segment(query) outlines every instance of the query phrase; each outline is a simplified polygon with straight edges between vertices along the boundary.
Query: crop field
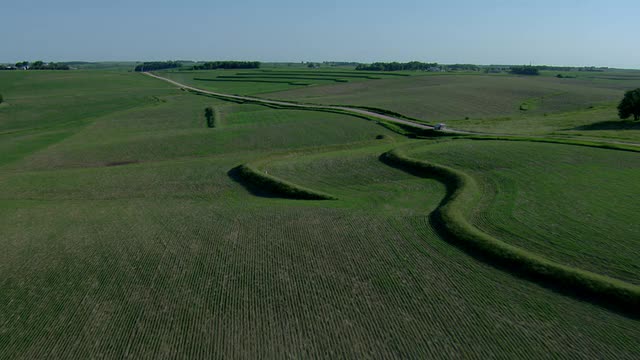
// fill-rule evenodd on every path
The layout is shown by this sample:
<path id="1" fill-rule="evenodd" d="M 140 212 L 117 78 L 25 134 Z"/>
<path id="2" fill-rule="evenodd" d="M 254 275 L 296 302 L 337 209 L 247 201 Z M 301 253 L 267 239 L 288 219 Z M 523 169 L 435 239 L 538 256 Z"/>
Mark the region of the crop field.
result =
<path id="1" fill-rule="evenodd" d="M 385 162 L 382 155 L 401 147 L 409 156 L 461 170 L 477 181 L 481 194 L 466 216 L 478 230 L 551 260 L 638 285 L 640 243 L 638 185 L 640 153 L 579 146 L 518 141 L 454 139 L 426 139 L 404 136 L 370 120 L 342 114 L 235 103 L 188 92 L 148 76 L 120 71 L 78 70 L 63 72 L 0 72 L 0 91 L 7 102 L 0 107 L 0 293 L 0 359 L 67 358 L 492 358 L 637 359 L 640 355 L 638 313 L 613 308 L 521 276 L 448 241 L 432 216 L 450 196 L 450 186 L 441 180 L 423 177 Z M 469 96 L 486 87 L 469 108 L 486 117 L 505 116 L 526 101 L 565 89 L 576 102 L 530 102 L 532 113 L 547 111 L 558 117 L 585 109 L 594 113 L 573 126 L 598 126 L 622 91 L 614 80 L 600 80 L 607 86 L 573 86 L 547 75 L 535 80 L 506 76 L 373 74 L 366 71 L 285 68 L 245 71 L 157 72 L 172 79 L 204 89 L 320 103 L 339 103 L 379 107 L 413 116 L 424 110 L 456 115 L 456 105 L 437 95 L 438 81 L 452 82 L 447 91 Z M 259 174 L 331 196 L 331 200 L 298 200 L 254 188 L 232 170 L 247 164 Z M 621 139 L 617 128 L 595 130 L 588 138 Z M 535 123 L 522 133 L 552 133 L 560 124 L 535 130 Z M 210 128 L 204 116 L 204 107 L 213 107 L 215 120 Z M 516 82 L 527 88 L 514 94 L 506 89 Z M 587 130 L 573 130 L 572 138 L 587 138 Z M 326 97 L 305 97 L 320 92 L 333 93 Z M 292 85 L 280 81 L 304 82 L 310 85 Z"/>
<path id="2" fill-rule="evenodd" d="M 404 78 L 412 75 L 408 73 L 379 73 L 365 71 L 312 69 L 303 70 L 297 69 L 268 68 L 257 70 L 209 70 L 187 71 L 167 71 L 161 72 L 162 75 L 179 82 L 204 89 L 231 94 L 248 95 L 254 95 L 292 89 L 312 87 L 327 85 L 378 80 L 388 78 Z"/>
<path id="3" fill-rule="evenodd" d="M 557 144 L 505 141 L 466 141 L 445 142 L 424 147 L 411 156 L 431 160 L 468 172 L 480 181 L 484 199 L 471 218 L 475 225 L 503 240 L 561 262 L 635 283 L 640 283 L 640 264 L 636 261 L 640 256 L 640 224 L 635 220 L 640 211 L 640 203 L 630 195 L 640 193 L 640 157 L 637 153 Z"/>
<path id="4" fill-rule="evenodd" d="M 385 79 L 373 82 L 359 82 L 288 90 L 260 95 L 269 98 L 295 100 L 312 103 L 370 106 L 387 109 L 420 119 L 433 124 L 443 122 L 454 128 L 483 132 L 514 134 L 539 134 L 558 133 L 571 136 L 588 136 L 626 138 L 634 140 L 640 139 L 640 133 L 634 130 L 632 135 L 615 130 L 638 129 L 634 124 L 620 125 L 615 107 L 626 90 L 640 87 L 640 72 L 629 71 L 614 75 L 589 75 L 579 74 L 577 78 L 561 79 L 549 76 L 530 77 L 503 75 L 471 75 L 439 74 Z M 610 80 L 618 75 L 626 80 Z"/>

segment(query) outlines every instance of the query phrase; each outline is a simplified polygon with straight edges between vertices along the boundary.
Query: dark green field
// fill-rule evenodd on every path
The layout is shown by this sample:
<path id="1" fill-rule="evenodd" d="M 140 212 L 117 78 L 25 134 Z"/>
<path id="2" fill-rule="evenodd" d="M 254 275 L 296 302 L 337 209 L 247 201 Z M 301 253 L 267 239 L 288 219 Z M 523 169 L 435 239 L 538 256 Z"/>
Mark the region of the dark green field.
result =
<path id="1" fill-rule="evenodd" d="M 142 74 L 118 71 L 76 70 L 65 72 L 0 72 L 0 166 L 0 359 L 64 358 L 496 358 L 637 359 L 640 355 L 640 325 L 637 308 L 618 308 L 604 300 L 565 291 L 500 265 L 444 237 L 440 225 L 431 216 L 451 194 L 451 184 L 381 162 L 381 155 L 399 147 L 411 157 L 451 167 L 472 177 L 480 189 L 464 216 L 479 231 L 561 265 L 606 276 L 638 289 L 640 248 L 639 152 L 539 142 L 406 137 L 373 121 L 342 114 L 234 103 L 188 92 Z M 492 75 L 371 74 L 343 69 L 284 68 L 247 71 L 157 72 L 185 84 L 214 91 L 329 104 L 346 104 L 384 108 L 433 123 L 444 120 L 452 128 L 499 133 L 516 133 L 554 141 L 628 142 L 631 149 L 640 141 L 640 126 L 616 120 L 615 104 L 636 80 L 615 80 L 628 73 L 604 73 L 597 78 L 556 79 L 550 75 L 534 78 Z M 244 164 L 287 184 L 331 195 L 336 200 L 297 200 L 251 185 L 231 171 Z M 208 127 L 203 114 L 207 105 L 215 109 L 215 127 Z M 207 81 L 194 78 L 240 80 L 244 81 Z M 304 82 L 309 85 L 292 85 L 281 81 Z"/>

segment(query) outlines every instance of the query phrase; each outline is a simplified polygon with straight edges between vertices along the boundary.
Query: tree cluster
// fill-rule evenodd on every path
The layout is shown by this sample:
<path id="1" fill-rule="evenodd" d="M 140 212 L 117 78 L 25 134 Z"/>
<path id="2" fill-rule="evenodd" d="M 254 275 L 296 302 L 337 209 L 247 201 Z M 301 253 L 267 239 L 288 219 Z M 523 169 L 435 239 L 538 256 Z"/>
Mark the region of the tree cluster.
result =
<path id="1" fill-rule="evenodd" d="M 633 115 L 634 120 L 636 121 L 640 119 L 640 87 L 638 89 L 627 91 L 624 96 L 622 100 L 618 106 L 618 114 L 621 119 L 627 119 Z"/>
<path id="2" fill-rule="evenodd" d="M 212 107 L 206 107 L 204 112 L 208 127 L 211 128 L 215 127 L 215 115 L 214 111 Z"/>
<path id="3" fill-rule="evenodd" d="M 428 70 L 434 67 L 438 67 L 438 63 L 424 63 L 416 61 L 406 63 L 392 62 L 377 62 L 370 64 L 359 64 L 356 68 L 356 70 L 375 71 L 394 71 L 407 70 L 411 71 L 420 70 Z"/>
<path id="4" fill-rule="evenodd" d="M 24 62 L 19 62 L 14 65 L 16 66 L 6 66 L 0 67 L 0 70 L 15 70 L 19 69 L 36 70 L 70 70 L 70 67 L 65 63 L 57 63 L 53 62 L 49 63 L 45 63 L 42 61 L 36 61 L 32 63 L 26 61 L 22 61 Z"/>
<path id="5" fill-rule="evenodd" d="M 523 75 L 539 75 L 539 71 L 537 67 L 531 66 L 514 66 L 516 67 L 511 67 L 510 72 L 510 73 L 514 74 Z"/>
<path id="6" fill-rule="evenodd" d="M 61 63 L 55 63 L 53 62 L 49 63 L 45 63 L 42 61 L 37 61 L 28 66 L 30 70 L 69 70 L 70 68 L 67 64 Z"/>
<path id="7" fill-rule="evenodd" d="M 481 70 L 480 66 L 472 64 L 452 64 L 450 65 L 446 65 L 444 66 L 447 70 L 452 71 L 479 71 Z"/>
<path id="8" fill-rule="evenodd" d="M 334 61 L 324 61 L 323 64 L 327 66 L 356 66 L 360 65 L 360 63 L 354 62 Z"/>
<path id="9" fill-rule="evenodd" d="M 176 68 L 180 67 L 181 63 L 174 61 L 156 61 L 154 62 L 145 62 L 135 67 L 134 71 L 139 72 L 159 70 L 165 69 Z"/>
<path id="10" fill-rule="evenodd" d="M 257 61 L 215 61 L 211 62 L 206 62 L 202 64 L 194 65 L 193 68 L 195 70 L 203 70 L 226 69 L 252 69 L 260 67 L 261 63 Z"/>

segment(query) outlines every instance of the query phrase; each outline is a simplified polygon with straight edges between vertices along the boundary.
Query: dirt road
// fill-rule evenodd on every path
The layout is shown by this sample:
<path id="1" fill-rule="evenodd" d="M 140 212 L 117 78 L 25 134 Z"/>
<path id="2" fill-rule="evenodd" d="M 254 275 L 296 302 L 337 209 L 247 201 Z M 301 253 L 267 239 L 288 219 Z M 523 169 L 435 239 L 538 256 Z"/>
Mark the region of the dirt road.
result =
<path id="1" fill-rule="evenodd" d="M 319 109 L 338 110 L 355 114 L 363 115 L 374 118 L 386 121 L 410 126 L 423 129 L 434 129 L 433 126 L 428 125 L 408 120 L 377 113 L 372 111 L 355 108 L 340 106 L 335 106 L 315 104 L 311 105 L 264 99 L 254 97 L 234 95 L 227 94 L 209 91 L 197 88 L 171 80 L 149 72 L 145 72 L 146 75 L 165 81 L 182 88 L 206 94 L 214 95 L 219 97 L 240 100 L 246 100 L 254 102 L 292 107 L 311 109 Z M 455 132 L 457 131 L 447 130 L 449 132 Z"/>

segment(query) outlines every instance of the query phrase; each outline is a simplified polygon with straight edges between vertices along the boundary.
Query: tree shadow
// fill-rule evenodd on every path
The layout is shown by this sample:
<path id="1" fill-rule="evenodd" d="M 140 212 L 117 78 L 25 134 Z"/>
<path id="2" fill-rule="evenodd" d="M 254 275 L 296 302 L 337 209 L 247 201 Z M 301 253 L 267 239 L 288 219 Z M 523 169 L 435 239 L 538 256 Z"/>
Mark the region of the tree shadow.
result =
<path id="1" fill-rule="evenodd" d="M 626 120 L 620 120 L 618 121 L 615 120 L 611 121 L 606 121 L 598 122 L 586 125 L 579 126 L 574 128 L 568 129 L 566 130 L 584 130 L 588 131 L 595 130 L 640 130 L 640 121 Z"/>

